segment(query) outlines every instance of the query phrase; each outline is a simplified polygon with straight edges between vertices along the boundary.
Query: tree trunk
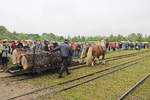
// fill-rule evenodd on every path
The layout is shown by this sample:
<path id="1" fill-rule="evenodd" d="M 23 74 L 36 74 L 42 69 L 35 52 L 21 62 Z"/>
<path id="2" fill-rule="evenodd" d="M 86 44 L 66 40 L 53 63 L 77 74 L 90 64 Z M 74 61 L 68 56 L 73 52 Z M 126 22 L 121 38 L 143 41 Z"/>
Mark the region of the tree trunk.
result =
<path id="1" fill-rule="evenodd" d="M 62 60 L 60 56 L 58 56 L 60 55 L 56 53 L 52 53 L 44 51 L 35 51 L 35 52 L 34 54 L 33 50 L 29 50 L 25 51 L 19 49 L 15 49 L 17 50 L 14 50 L 12 57 L 13 64 L 21 64 L 21 66 L 22 66 L 24 70 L 26 70 L 33 67 L 43 67 L 45 65 L 49 65 L 50 67 L 57 66 L 61 63 Z"/>
<path id="2" fill-rule="evenodd" d="M 21 63 L 20 60 L 22 56 L 28 54 L 32 54 L 34 52 L 31 50 L 23 50 L 19 48 L 17 48 L 13 51 L 12 56 L 12 63 L 15 64 L 20 64 Z"/>

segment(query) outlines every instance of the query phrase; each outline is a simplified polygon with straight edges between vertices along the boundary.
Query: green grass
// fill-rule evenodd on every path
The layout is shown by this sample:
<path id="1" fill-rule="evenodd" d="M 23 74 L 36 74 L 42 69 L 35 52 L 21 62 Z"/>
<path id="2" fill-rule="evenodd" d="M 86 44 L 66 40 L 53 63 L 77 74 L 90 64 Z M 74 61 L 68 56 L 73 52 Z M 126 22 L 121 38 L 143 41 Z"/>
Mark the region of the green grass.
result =
<path id="1" fill-rule="evenodd" d="M 143 83 L 138 87 L 131 93 L 130 92 L 129 96 L 126 97 L 125 100 L 150 100 L 150 76 L 148 79 L 143 82 L 145 83 Z M 149 72 L 150 72 L 150 71 L 149 70 Z"/>
<path id="2" fill-rule="evenodd" d="M 55 95 L 49 96 L 49 99 L 55 100 L 115 100 L 130 87 L 145 74 L 149 72 L 150 72 L 150 66 L 149 68 L 150 63 L 150 61 L 149 63 L 150 58 L 146 60 L 129 68 L 123 70 L 97 80 L 80 86 L 72 89 L 65 92 L 59 93 Z M 113 65 L 115 65 L 125 61 L 135 59 L 140 57 L 143 55 L 137 55 L 139 56 L 130 57 L 114 61 L 108 62 L 107 61 L 106 65 L 102 65 L 93 67 L 88 67 L 75 70 L 72 70 L 71 72 L 72 74 L 68 76 L 64 75 L 65 77 L 61 79 L 57 79 L 57 74 L 42 75 L 33 79 L 24 81 L 26 82 L 35 85 L 39 87 L 44 87 L 61 82 L 68 80 L 84 75 L 109 67 Z M 131 53 L 138 52 L 134 50 L 131 50 L 129 51 L 113 52 L 108 54 L 106 57 L 109 57 L 121 55 Z M 70 83 L 69 85 L 61 86 L 59 87 L 62 88 L 71 85 Z M 41 98 L 38 100 L 46 100 L 42 98 Z"/>
<path id="3" fill-rule="evenodd" d="M 102 65 L 93 67 L 87 67 L 75 70 L 72 70 L 71 73 L 73 73 L 69 76 L 67 76 L 61 79 L 57 79 L 57 74 L 52 74 L 43 76 L 43 75 L 40 76 L 31 80 L 30 80 L 25 81 L 35 85 L 40 85 L 42 87 L 48 86 L 48 85 L 60 82 L 71 79 L 77 77 L 88 74 L 92 72 L 94 72 L 98 70 L 106 68 L 119 63 L 122 62 L 127 61 L 125 60 L 129 60 L 140 56 L 132 56 L 134 57 L 130 57 L 114 61 L 107 62 L 106 65 Z"/>
<path id="4" fill-rule="evenodd" d="M 136 50 L 125 50 L 121 51 L 111 52 L 107 54 L 106 53 L 106 57 L 110 57 L 122 55 L 130 53 L 139 52 Z M 143 49 L 140 51 L 144 51 L 148 49 Z"/>
<path id="5" fill-rule="evenodd" d="M 150 72 L 150 66 L 149 68 L 150 62 L 149 63 L 150 58 L 149 57 L 148 59 L 133 66 L 123 70 L 107 76 L 100 79 L 83 85 L 72 89 L 55 95 L 50 96 L 49 99 L 60 98 L 63 100 L 118 100 L 116 99 L 133 85 L 141 78 L 145 75 L 145 74 Z M 150 91 L 149 89 L 147 94 L 150 93 Z M 144 90 L 143 89 L 142 87 L 140 91 Z M 140 99 L 143 100 L 148 100 L 146 99 Z M 147 87 L 149 87 L 148 84 Z M 140 100 L 139 98 L 138 100 Z"/>
<path id="6" fill-rule="evenodd" d="M 93 81 L 88 83 L 72 89 L 58 94 L 49 96 L 49 99 L 56 100 L 115 100 L 123 93 L 134 84 L 136 83 L 136 81 L 140 79 L 144 75 L 149 72 L 150 72 L 150 66 L 149 68 L 150 62 L 149 63 L 150 58 L 149 57 L 148 59 L 140 63 L 128 68 L 123 70 L 107 76 L 99 79 L 100 80 Z M 110 67 L 117 64 L 125 62 L 125 61 L 135 59 L 140 57 L 144 55 L 150 54 L 150 53 L 144 53 L 146 54 L 141 54 L 137 56 L 129 57 L 123 59 L 107 62 L 106 65 L 102 65 L 98 66 L 81 68 L 82 69 L 71 70 L 71 72 L 72 74 L 68 76 L 64 75 L 65 77 L 61 79 L 57 79 L 57 74 L 55 73 L 51 73 L 47 75 L 42 75 L 32 79 L 23 81 L 36 86 L 39 87 L 45 87 L 54 84 L 72 79 L 78 77 L 94 72 L 98 70 L 102 70 L 102 69 Z M 138 52 L 134 50 L 125 50 L 127 51 L 113 52 L 109 53 L 105 56 L 108 57 L 116 56 L 132 53 Z M 60 88 L 66 87 L 70 85 L 74 84 L 82 81 L 79 81 L 63 86 L 60 86 Z M 45 98 L 41 98 L 38 100 L 45 100 Z M 25 77 L 29 77 L 27 76 L 22 76 Z M 146 99 L 141 99 L 144 100 Z"/>

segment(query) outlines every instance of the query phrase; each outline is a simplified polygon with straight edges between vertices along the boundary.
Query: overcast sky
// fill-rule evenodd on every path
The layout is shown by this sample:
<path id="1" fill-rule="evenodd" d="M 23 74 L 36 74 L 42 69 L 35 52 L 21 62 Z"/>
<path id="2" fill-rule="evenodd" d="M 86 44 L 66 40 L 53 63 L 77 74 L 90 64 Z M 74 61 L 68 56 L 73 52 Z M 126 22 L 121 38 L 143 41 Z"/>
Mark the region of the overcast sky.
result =
<path id="1" fill-rule="evenodd" d="M 69 35 L 73 36 L 74 35 L 88 35 L 86 36 L 92 35 L 90 36 L 103 35 L 101 36 L 112 34 L 123 34 L 123 35 L 135 32 L 137 33 L 141 33 L 150 35 L 150 0 L 0 0 L 0 25 L 3 25 L 11 31 L 23 32 L 34 33 L 52 32 L 57 34 L 66 36 Z"/>

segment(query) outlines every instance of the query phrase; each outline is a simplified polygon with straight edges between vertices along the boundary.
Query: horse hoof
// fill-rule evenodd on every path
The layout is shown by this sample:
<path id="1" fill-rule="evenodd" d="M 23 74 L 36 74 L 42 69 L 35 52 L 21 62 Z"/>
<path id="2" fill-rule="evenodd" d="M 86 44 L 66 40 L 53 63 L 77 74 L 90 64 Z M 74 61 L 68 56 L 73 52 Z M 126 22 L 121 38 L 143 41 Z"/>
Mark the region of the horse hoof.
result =
<path id="1" fill-rule="evenodd" d="M 95 66 L 95 62 L 94 64 L 93 62 L 91 66 Z"/>
<path id="2" fill-rule="evenodd" d="M 104 65 L 107 63 L 104 61 L 101 62 L 103 66 Z"/>
<path id="3" fill-rule="evenodd" d="M 102 65 L 105 65 L 107 63 L 103 62 L 102 61 Z"/>

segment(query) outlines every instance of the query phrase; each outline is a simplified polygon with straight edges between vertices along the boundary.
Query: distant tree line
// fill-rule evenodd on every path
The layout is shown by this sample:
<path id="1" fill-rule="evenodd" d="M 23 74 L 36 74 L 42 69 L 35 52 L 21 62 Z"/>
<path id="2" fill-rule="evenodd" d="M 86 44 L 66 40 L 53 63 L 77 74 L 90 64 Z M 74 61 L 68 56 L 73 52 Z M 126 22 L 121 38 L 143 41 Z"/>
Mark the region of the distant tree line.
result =
<path id="1" fill-rule="evenodd" d="M 71 41 L 81 42 L 94 41 L 98 41 L 104 39 L 108 42 L 117 42 L 124 41 L 137 42 L 135 41 L 142 42 L 150 42 L 150 36 L 145 35 L 144 37 L 141 33 L 132 33 L 127 36 L 123 36 L 119 34 L 120 35 L 116 35 L 110 34 L 112 35 L 105 37 L 107 36 L 88 36 L 90 37 L 82 36 L 76 36 L 72 37 L 68 36 L 67 39 L 69 39 Z M 33 40 L 37 40 L 39 41 L 44 39 L 53 40 L 60 41 L 64 41 L 65 38 L 62 36 L 55 35 L 54 33 L 44 33 L 40 35 L 38 34 L 34 34 L 28 33 L 30 34 L 24 33 L 17 33 L 16 31 L 12 32 L 8 31 L 4 26 L 0 26 L 0 39 L 7 39 L 11 41 L 14 40 L 29 40 L 27 39 Z"/>

